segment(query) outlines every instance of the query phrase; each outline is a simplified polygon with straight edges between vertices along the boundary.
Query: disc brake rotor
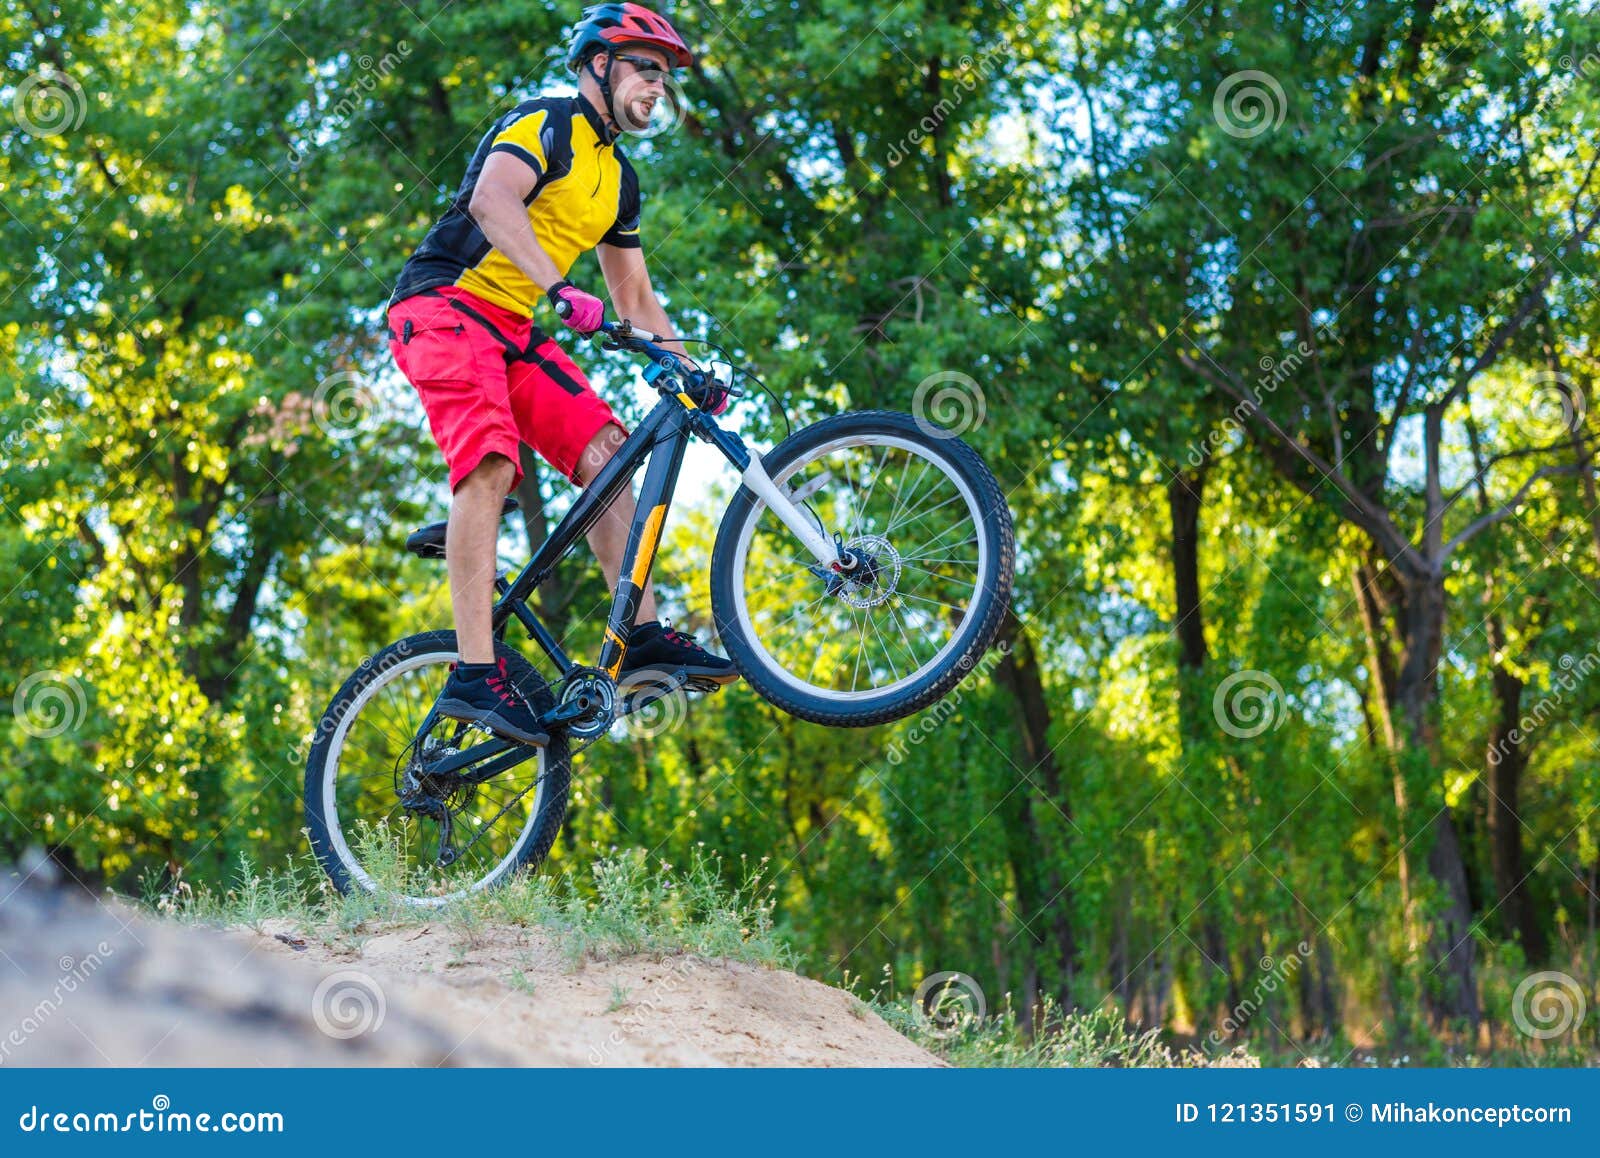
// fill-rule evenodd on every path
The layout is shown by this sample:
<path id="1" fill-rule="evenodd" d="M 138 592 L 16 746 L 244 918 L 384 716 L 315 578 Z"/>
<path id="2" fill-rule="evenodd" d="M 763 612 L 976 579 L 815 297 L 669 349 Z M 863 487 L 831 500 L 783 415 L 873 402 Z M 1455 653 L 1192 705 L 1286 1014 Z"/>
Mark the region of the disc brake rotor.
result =
<path id="1" fill-rule="evenodd" d="M 843 546 L 858 561 L 856 567 L 840 575 L 842 582 L 835 592 L 839 599 L 858 609 L 875 607 L 885 603 L 896 591 L 903 567 L 900 555 L 883 535 L 858 536 Z"/>

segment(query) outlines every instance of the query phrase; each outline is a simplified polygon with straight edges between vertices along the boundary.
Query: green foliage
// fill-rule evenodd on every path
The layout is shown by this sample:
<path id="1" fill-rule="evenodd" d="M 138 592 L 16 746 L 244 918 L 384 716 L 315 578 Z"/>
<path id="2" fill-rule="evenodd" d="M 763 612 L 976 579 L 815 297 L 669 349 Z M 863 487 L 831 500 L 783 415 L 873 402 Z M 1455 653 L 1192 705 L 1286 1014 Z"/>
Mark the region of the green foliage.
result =
<path id="1" fill-rule="evenodd" d="M 1261 1057 L 1576 1058 L 1594 1046 L 1594 1019 L 1544 1046 L 1516 1028 L 1518 984 L 1547 967 L 1594 994 L 1600 767 L 1592 664 L 1600 572 L 1592 462 L 1596 246 L 1596 14 L 1583 6 L 1355 3 L 1333 17 L 1303 7 L 949 3 L 712 4 L 674 13 L 700 54 L 679 131 L 627 146 L 644 183 L 644 245 L 671 316 L 756 364 L 795 426 L 851 406 L 914 407 L 930 374 L 959 372 L 975 383 L 969 439 L 1000 476 L 1019 529 L 1019 577 L 1005 652 L 937 713 L 864 732 L 825 731 L 784 717 L 740 687 L 691 703 L 682 724 L 650 740 L 604 742 L 582 755 L 552 882 L 520 882 L 452 919 L 555 923 L 583 953 L 683 951 L 779 960 L 786 944 L 818 975 L 970 973 L 1015 1022 L 1044 1009 L 1059 1032 L 1028 1039 L 996 1024 L 949 1056 L 1002 1064 L 1150 1064 L 1156 1048 L 1117 1017 L 1197 1040 L 1221 1025 Z M 452 194 L 485 124 L 508 104 L 556 83 L 565 11 L 542 3 L 417 3 L 404 23 L 376 0 L 151 7 L 59 0 L 0 10 L 8 75 L 43 80 L 52 125 L 0 122 L 0 400 L 0 548 L 12 565 L 0 602 L 0 856 L 38 845 L 87 881 L 172 895 L 251 863 L 297 864 L 305 741 L 348 671 L 389 641 L 449 621 L 443 571 L 402 554 L 403 533 L 444 510 L 443 465 L 384 345 L 381 310 L 402 261 Z M 343 932 L 393 915 L 378 898 L 331 899 L 304 867 L 241 876 L 230 897 L 193 897 L 184 911 L 243 922 L 306 911 Z M 680 496 L 656 579 L 679 626 L 709 630 L 705 569 L 727 487 Z M 1451 884 L 1434 869 L 1438 816 L 1453 824 L 1475 965 L 1481 1024 L 1452 1021 L 1437 959 Z M 541 596 L 571 649 L 592 654 L 605 593 L 596 573 L 571 571 Z M 1437 651 L 1402 698 L 1387 680 L 1430 634 L 1406 635 L 1405 586 L 1438 594 Z M 1506 861 L 1504 772 L 1485 760 L 1505 711 L 1519 721 L 1515 867 Z M 1176 644 L 1185 545 L 1193 545 L 1203 655 Z M 630 366 L 578 355 L 625 414 L 637 410 Z M 752 443 L 781 437 L 785 416 L 759 397 L 740 407 Z M 1225 98 L 1248 73 L 1265 105 L 1262 131 Z M 1174 480 L 1200 487 L 1194 535 L 1173 523 Z M 1252 685 L 1266 715 L 1222 726 L 1230 694 Z M 569 490 L 542 470 L 550 518 Z M 510 563 L 526 554 L 520 527 L 502 545 Z M 1376 616 L 1355 594 L 1371 574 Z"/>

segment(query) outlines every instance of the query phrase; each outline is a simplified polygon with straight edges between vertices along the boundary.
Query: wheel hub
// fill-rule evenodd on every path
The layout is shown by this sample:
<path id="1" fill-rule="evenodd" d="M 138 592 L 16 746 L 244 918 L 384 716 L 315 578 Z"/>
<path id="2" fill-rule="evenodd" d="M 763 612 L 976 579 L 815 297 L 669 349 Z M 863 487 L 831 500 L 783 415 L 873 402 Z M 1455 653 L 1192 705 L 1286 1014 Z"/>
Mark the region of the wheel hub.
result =
<path id="1" fill-rule="evenodd" d="M 869 608 L 883 604 L 895 593 L 903 568 L 900 555 L 884 536 L 868 535 L 855 538 L 843 546 L 855 560 L 855 566 L 838 575 L 838 586 L 834 592 L 842 601 L 856 608 Z"/>

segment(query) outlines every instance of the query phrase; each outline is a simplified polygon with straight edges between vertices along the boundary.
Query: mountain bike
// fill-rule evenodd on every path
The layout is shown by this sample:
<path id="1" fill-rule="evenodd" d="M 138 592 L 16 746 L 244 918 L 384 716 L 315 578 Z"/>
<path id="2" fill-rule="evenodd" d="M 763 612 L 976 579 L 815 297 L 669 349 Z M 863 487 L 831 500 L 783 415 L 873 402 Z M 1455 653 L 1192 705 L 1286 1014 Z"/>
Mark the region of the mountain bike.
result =
<path id="1" fill-rule="evenodd" d="M 664 339 L 624 322 L 605 323 L 601 344 L 647 358 L 642 377 L 661 397 L 514 577 L 498 575 L 493 616 L 497 653 L 551 738 L 546 745 L 527 746 L 437 713 L 436 701 L 458 653 L 453 631 L 432 631 L 400 640 L 365 660 L 334 695 L 313 736 L 306 768 L 305 805 L 310 841 L 338 889 L 384 890 L 428 906 L 501 882 L 544 861 L 566 815 L 572 755 L 638 716 L 663 713 L 688 694 L 712 691 L 681 672 L 655 672 L 618 686 L 628 633 L 650 574 L 689 438 L 714 446 L 741 477 L 716 534 L 710 567 L 712 622 L 723 648 L 753 691 L 792 716 L 826 726 L 861 727 L 888 723 L 921 710 L 949 693 L 993 643 L 1008 605 L 1015 566 L 1012 521 L 996 480 L 975 451 L 950 432 L 907 414 L 879 410 L 840 414 L 791 434 L 764 456 L 717 423 L 713 414 L 760 379 L 727 361 L 711 372 L 691 369 L 657 343 Z M 643 467 L 637 507 L 598 656 L 588 665 L 570 657 L 528 602 Z M 414 531 L 406 548 L 423 558 L 444 558 L 445 523 Z M 505 638 L 513 624 L 525 631 L 549 663 L 550 680 Z"/>

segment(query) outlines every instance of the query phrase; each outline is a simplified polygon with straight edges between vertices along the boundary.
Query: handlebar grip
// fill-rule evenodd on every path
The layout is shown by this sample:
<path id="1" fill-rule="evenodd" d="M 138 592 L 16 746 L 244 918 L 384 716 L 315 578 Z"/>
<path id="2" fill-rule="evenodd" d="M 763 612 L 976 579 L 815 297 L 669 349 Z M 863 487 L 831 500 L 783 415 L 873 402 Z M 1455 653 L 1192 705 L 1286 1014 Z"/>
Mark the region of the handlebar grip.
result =
<path id="1" fill-rule="evenodd" d="M 662 340 L 656 334 L 641 329 L 624 319 L 618 322 L 605 322 L 601 328 L 607 334 L 650 342 Z"/>

